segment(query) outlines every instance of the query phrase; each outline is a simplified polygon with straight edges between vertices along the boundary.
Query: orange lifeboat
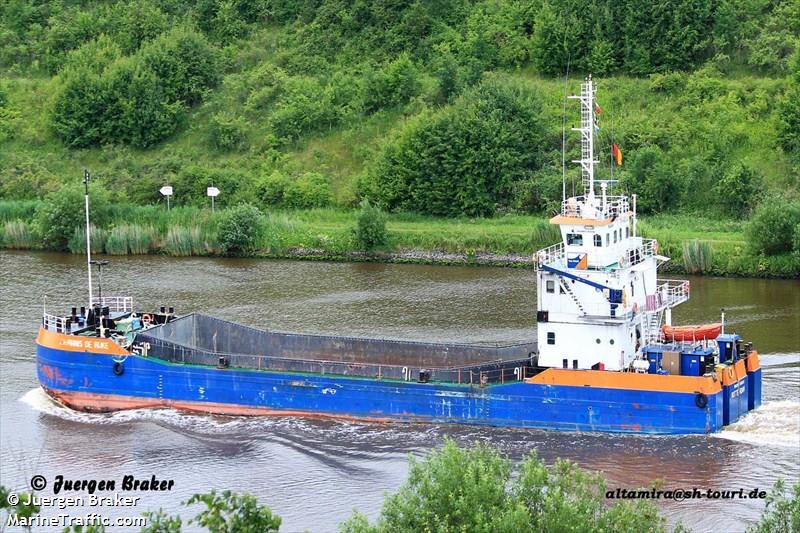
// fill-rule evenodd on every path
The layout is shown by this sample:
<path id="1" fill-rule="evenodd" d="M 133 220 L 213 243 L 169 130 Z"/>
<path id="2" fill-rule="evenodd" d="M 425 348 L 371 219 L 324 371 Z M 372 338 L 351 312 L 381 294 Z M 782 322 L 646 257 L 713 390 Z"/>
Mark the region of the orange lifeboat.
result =
<path id="1" fill-rule="evenodd" d="M 714 323 L 712 324 L 676 326 L 663 325 L 662 330 L 667 340 L 685 341 L 708 340 L 714 340 L 721 334 L 722 328 L 722 323 Z"/>

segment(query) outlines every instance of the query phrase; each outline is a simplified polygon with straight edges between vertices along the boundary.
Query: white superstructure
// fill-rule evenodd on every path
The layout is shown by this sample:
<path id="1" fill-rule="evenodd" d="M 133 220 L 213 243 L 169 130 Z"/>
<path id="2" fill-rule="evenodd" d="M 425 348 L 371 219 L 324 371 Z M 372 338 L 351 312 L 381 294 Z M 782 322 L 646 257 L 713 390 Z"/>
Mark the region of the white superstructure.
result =
<path id="1" fill-rule="evenodd" d="M 581 160 L 572 161 L 581 165 L 583 195 L 563 199 L 560 213 L 549 221 L 560 226 L 562 242 L 539 251 L 535 256 L 538 290 L 538 365 L 546 367 L 617 370 L 629 368 L 643 346 L 659 339 L 662 320 L 670 321 L 670 309 L 689 299 L 689 284 L 685 281 L 657 280 L 657 266 L 669 258 L 658 255 L 658 242 L 636 236 L 635 194 L 631 205 L 626 195 L 611 196 L 613 180 L 595 180 L 595 88 L 590 75 L 581 85 L 581 95 L 569 97 L 580 101 L 581 109 L 581 126 L 572 129 L 581 133 Z"/>

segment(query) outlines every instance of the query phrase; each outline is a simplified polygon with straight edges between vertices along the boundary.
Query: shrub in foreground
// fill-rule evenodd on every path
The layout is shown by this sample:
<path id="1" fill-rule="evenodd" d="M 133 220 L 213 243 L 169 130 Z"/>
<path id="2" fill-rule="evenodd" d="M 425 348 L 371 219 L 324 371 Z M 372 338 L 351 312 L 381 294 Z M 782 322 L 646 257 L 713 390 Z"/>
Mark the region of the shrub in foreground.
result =
<path id="1" fill-rule="evenodd" d="M 76 184 L 69 184 L 62 187 L 57 191 L 46 196 L 44 202 L 36 208 L 36 217 L 44 247 L 51 250 L 60 251 L 67 251 L 69 242 L 76 228 L 85 228 L 84 197 L 84 189 L 82 185 Z M 92 223 L 100 227 L 104 226 L 109 214 L 108 192 L 99 186 L 93 185 L 90 189 L 90 210 Z"/>
<path id="2" fill-rule="evenodd" d="M 364 200 L 361 204 L 361 208 L 357 216 L 356 225 L 353 231 L 356 244 L 360 249 L 368 251 L 385 244 L 388 238 L 388 233 L 386 227 L 386 216 L 379 208 L 370 204 L 368 200 Z"/>
<path id="3" fill-rule="evenodd" d="M 263 228 L 263 215 L 257 207 L 249 204 L 242 204 L 226 211 L 219 222 L 218 243 L 224 255 L 241 256 L 252 255 L 256 250 Z"/>
<path id="4" fill-rule="evenodd" d="M 365 515 L 356 512 L 341 528 L 342 532 L 482 531 L 505 532 L 532 531 L 666 531 L 666 521 L 650 501 L 641 500 L 633 504 L 624 502 L 607 505 L 605 483 L 601 474 L 587 472 L 568 461 L 557 461 L 553 467 L 548 467 L 532 452 L 518 468 L 518 475 L 512 476 L 511 462 L 490 446 L 478 444 L 471 448 L 461 448 L 448 439 L 443 448 L 419 463 L 412 458 L 408 479 L 398 492 L 385 498 L 378 521 L 371 525 Z"/>
<path id="5" fill-rule="evenodd" d="M 771 255 L 792 251 L 795 227 L 800 223 L 800 202 L 787 200 L 780 198 L 772 198 L 763 202 L 756 210 L 746 229 L 746 237 L 751 248 L 756 252 Z"/>

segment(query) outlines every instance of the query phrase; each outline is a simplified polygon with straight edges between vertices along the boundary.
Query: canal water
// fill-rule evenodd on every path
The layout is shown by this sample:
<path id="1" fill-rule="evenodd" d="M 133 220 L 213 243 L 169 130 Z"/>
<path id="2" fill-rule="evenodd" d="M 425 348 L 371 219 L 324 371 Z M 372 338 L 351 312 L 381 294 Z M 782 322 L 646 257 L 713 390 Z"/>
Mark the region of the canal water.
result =
<path id="1" fill-rule="evenodd" d="M 605 474 L 610 488 L 638 488 L 662 479 L 663 487 L 732 490 L 769 489 L 778 477 L 793 483 L 800 475 L 800 281 L 691 278 L 692 298 L 674 313 L 675 324 L 718 320 L 721 307 L 726 309 L 728 327 L 753 342 L 762 355 L 764 406 L 732 427 L 714 436 L 631 436 L 477 427 L 349 423 L 294 419 L 216 417 L 144 410 L 102 415 L 76 413 L 51 403 L 36 385 L 34 340 L 43 304 L 52 312 L 66 312 L 70 304 L 87 300 L 83 257 L 59 254 L 0 252 L 2 287 L 0 295 L 0 484 L 22 490 L 33 475 L 43 475 L 51 482 L 59 474 L 72 479 L 122 479 L 123 475 L 176 480 L 172 492 L 145 494 L 136 509 L 104 508 L 106 516 L 123 516 L 161 508 L 191 516 L 181 504 L 194 493 L 227 488 L 254 494 L 283 518 L 282 531 L 332 532 L 356 508 L 375 518 L 385 493 L 395 491 L 406 478 L 409 454 L 421 457 L 450 437 L 464 444 L 478 441 L 492 443 L 515 461 L 534 449 L 549 463 L 561 456 Z M 535 339 L 535 277 L 529 270 L 283 261 L 150 257 L 114 258 L 103 274 L 103 294 L 134 295 L 136 307 L 174 306 L 178 313 L 198 311 L 258 327 L 304 332 L 466 342 L 508 342 Z M 762 511 L 764 500 L 688 500 L 658 502 L 672 525 L 680 522 L 698 531 L 743 531 Z"/>

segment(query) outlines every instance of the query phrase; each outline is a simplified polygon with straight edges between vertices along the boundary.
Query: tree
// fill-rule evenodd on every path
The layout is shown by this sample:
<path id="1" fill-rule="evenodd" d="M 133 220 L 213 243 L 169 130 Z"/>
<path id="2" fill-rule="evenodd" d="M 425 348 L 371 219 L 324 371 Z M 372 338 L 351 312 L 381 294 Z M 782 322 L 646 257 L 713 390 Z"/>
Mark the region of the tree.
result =
<path id="1" fill-rule="evenodd" d="M 141 51 L 143 61 L 156 75 L 162 81 L 164 96 L 169 102 L 178 101 L 191 106 L 200 102 L 205 92 L 219 83 L 222 73 L 220 53 L 216 47 L 210 44 L 204 35 L 187 26 L 178 26 L 149 43 Z"/>
<path id="2" fill-rule="evenodd" d="M 263 229 L 263 215 L 259 209 L 249 204 L 242 204 L 226 211 L 219 223 L 218 243 L 226 255 L 239 256 L 246 256 L 251 255 L 256 251 Z"/>
<path id="3" fill-rule="evenodd" d="M 623 184 L 632 192 L 638 194 L 638 207 L 642 213 L 655 213 L 675 208 L 682 198 L 683 188 L 680 178 L 672 169 L 662 150 L 656 146 L 646 146 L 635 153 L 628 168 L 623 175 Z"/>
<path id="4" fill-rule="evenodd" d="M 786 152 L 800 159 L 800 45 L 793 57 L 790 66 L 791 71 L 788 80 L 788 88 L 780 104 L 779 109 L 778 137 L 781 148 Z"/>
<path id="5" fill-rule="evenodd" d="M 544 128 L 547 118 L 543 117 L 537 95 L 525 87 L 504 78 L 492 77 L 457 99 L 454 104 L 436 112 L 425 112 L 412 119 L 387 143 L 369 171 L 378 191 L 378 201 L 388 209 L 414 211 L 443 216 L 480 216 L 494 213 L 498 206 L 510 206 L 513 198 L 513 184 L 543 166 L 544 156 Z"/>

